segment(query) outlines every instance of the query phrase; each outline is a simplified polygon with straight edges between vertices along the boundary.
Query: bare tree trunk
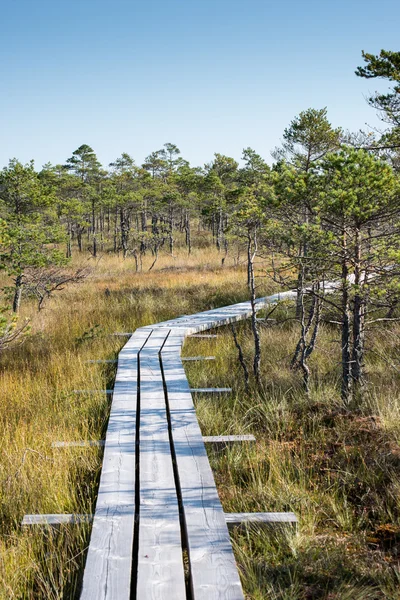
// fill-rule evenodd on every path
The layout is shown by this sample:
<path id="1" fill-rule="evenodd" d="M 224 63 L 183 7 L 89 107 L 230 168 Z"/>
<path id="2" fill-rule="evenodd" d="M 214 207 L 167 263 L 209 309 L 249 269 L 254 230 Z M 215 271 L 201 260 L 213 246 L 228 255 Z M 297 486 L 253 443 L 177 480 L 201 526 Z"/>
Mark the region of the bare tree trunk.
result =
<path id="1" fill-rule="evenodd" d="M 188 249 L 188 253 L 190 256 L 192 247 L 191 246 L 191 234 L 190 221 L 189 216 L 187 211 L 186 210 L 185 217 L 185 237 L 186 245 Z"/>
<path id="2" fill-rule="evenodd" d="M 19 313 L 19 312 L 21 301 L 23 285 L 23 275 L 18 275 L 15 280 L 15 289 L 13 301 L 12 309 L 14 313 Z"/>
<path id="3" fill-rule="evenodd" d="M 223 218 L 222 209 L 221 206 L 218 210 L 217 217 L 217 227 L 216 240 L 216 244 L 218 251 L 219 252 L 220 252 L 222 243 L 223 231 Z"/>
<path id="4" fill-rule="evenodd" d="M 238 340 L 234 324 L 232 322 L 230 325 L 235 345 L 238 351 L 239 359 L 239 361 L 243 370 L 246 393 L 249 389 L 249 374 L 247 366 L 244 357 L 243 353 L 242 348 Z"/>
<path id="5" fill-rule="evenodd" d="M 349 288 L 347 258 L 347 245 L 346 232 L 344 229 L 343 234 L 343 246 L 342 269 L 341 277 L 342 281 L 342 316 L 343 320 L 342 325 L 342 338 L 341 342 L 342 346 L 342 384 L 341 393 L 343 401 L 347 403 L 351 400 L 352 392 L 351 365 L 351 355 L 350 351 L 351 345 L 350 314 L 350 307 Z"/>
<path id="6" fill-rule="evenodd" d="M 79 252 L 82 252 L 83 250 L 82 237 L 82 229 L 79 225 L 78 227 L 77 234 L 77 239 Z"/>
<path id="7" fill-rule="evenodd" d="M 173 208 L 174 207 L 170 206 L 169 213 L 169 251 L 172 256 L 173 254 L 174 246 L 173 227 L 174 223 L 173 222 Z"/>
<path id="8" fill-rule="evenodd" d="M 254 341 L 254 353 L 253 370 L 256 382 L 259 388 L 261 386 L 260 370 L 261 354 L 261 349 L 260 338 L 257 321 L 256 304 L 256 291 L 254 271 L 254 261 L 257 251 L 257 230 L 255 229 L 252 233 L 248 232 L 248 269 L 250 280 L 250 299 L 252 315 L 251 316 L 251 325 Z"/>
<path id="9" fill-rule="evenodd" d="M 353 314 L 353 340 L 352 355 L 351 372 L 354 389 L 360 392 L 363 385 L 363 370 L 364 354 L 365 332 L 365 316 L 366 302 L 365 295 L 361 292 L 365 287 L 365 282 L 362 281 L 361 258 L 361 238 L 360 231 L 357 229 L 355 237 L 354 283 L 356 292 L 354 297 Z"/>
<path id="10" fill-rule="evenodd" d="M 125 212 L 123 208 L 121 208 L 120 211 L 120 216 L 121 238 L 121 243 L 123 255 L 124 260 L 125 259 L 127 255 L 128 251 L 128 229 L 127 220 Z"/>
<path id="11" fill-rule="evenodd" d="M 304 267 L 303 263 L 301 263 L 298 274 L 296 289 L 296 318 L 301 320 L 301 314 L 303 305 L 304 285 Z M 302 253 L 302 246 L 300 249 L 300 256 Z"/>
<path id="12" fill-rule="evenodd" d="M 96 224 L 95 207 L 95 203 L 93 199 L 92 204 L 92 226 L 93 246 L 93 257 L 97 257 L 97 247 L 96 228 Z"/>
<path id="13" fill-rule="evenodd" d="M 67 242 L 66 257 L 69 258 L 73 257 L 72 256 L 72 228 L 71 223 L 72 222 L 68 221 Z"/>
<path id="14" fill-rule="evenodd" d="M 114 242 L 113 247 L 114 253 L 118 253 L 118 213 L 119 209 L 117 204 L 115 208 L 114 223 Z"/>

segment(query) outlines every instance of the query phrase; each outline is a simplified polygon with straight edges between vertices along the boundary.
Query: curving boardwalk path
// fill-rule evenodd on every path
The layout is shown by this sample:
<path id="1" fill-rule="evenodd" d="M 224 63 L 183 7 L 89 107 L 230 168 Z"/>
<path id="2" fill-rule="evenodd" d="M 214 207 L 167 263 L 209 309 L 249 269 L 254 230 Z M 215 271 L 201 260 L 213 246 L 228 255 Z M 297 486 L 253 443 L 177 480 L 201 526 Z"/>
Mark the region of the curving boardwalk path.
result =
<path id="1" fill-rule="evenodd" d="M 102 470 L 80 600 L 243 600 L 243 593 L 224 514 L 218 496 L 180 354 L 185 336 L 247 318 L 251 315 L 250 303 L 246 302 L 179 318 L 138 329 L 120 352 L 105 445 Z M 257 309 L 296 296 L 291 291 L 257 300 Z"/>

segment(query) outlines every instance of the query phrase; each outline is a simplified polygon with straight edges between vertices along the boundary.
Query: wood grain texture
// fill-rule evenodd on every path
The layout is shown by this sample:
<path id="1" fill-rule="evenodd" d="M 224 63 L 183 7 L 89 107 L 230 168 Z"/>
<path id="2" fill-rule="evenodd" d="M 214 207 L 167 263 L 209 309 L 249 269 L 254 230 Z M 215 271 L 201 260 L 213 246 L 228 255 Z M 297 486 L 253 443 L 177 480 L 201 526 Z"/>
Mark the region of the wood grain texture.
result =
<path id="1" fill-rule="evenodd" d="M 51 527 L 62 525 L 74 525 L 84 523 L 90 523 L 93 519 L 92 515 L 78 514 L 32 514 L 30 515 L 25 515 L 21 523 L 22 526 L 53 526 Z"/>
<path id="2" fill-rule="evenodd" d="M 224 436 L 203 436 L 204 443 L 217 444 L 227 445 L 227 444 L 247 442 L 255 442 L 256 438 L 252 435 L 228 435 Z"/>
<path id="3" fill-rule="evenodd" d="M 194 393 L 197 393 L 214 394 L 228 393 L 232 392 L 232 388 L 191 388 L 190 392 Z"/>
<path id="4" fill-rule="evenodd" d="M 73 390 L 73 393 L 76 394 L 99 394 L 104 393 L 108 395 L 112 395 L 114 391 L 115 390 L 107 389 L 105 390 Z"/>
<path id="5" fill-rule="evenodd" d="M 152 600 L 185 600 L 186 595 L 178 500 L 173 470 L 164 387 L 160 365 L 159 352 L 170 330 L 154 330 L 140 353 L 140 490 L 139 535 L 137 585 L 136 598 Z"/>
<path id="6" fill-rule="evenodd" d="M 297 523 L 298 520 L 295 514 L 291 512 L 261 512 L 256 513 L 225 513 L 225 517 L 228 527 L 232 527 L 249 524 L 266 525 L 288 523 Z"/>
<path id="7" fill-rule="evenodd" d="M 118 363 L 118 359 L 100 359 L 96 360 L 89 360 L 85 361 L 85 363 L 92 364 L 116 364 Z"/>
<path id="8" fill-rule="evenodd" d="M 250 302 L 231 305 L 141 328 L 134 333 L 115 333 L 130 339 L 119 355 L 115 389 L 102 391 L 113 396 L 105 446 L 102 472 L 83 582 L 81 600 L 130 600 L 132 585 L 137 587 L 137 600 L 184 600 L 186 596 L 184 581 L 177 494 L 181 498 L 190 564 L 190 575 L 193 600 L 244 600 L 228 532 L 227 519 L 222 510 L 196 416 L 191 393 L 180 357 L 182 345 L 186 336 L 214 338 L 218 335 L 201 332 L 249 317 L 251 313 Z M 140 424 L 140 479 L 138 537 L 138 572 L 131 576 L 135 507 L 136 410 L 137 406 L 139 364 L 141 401 Z M 294 291 L 257 300 L 257 309 L 296 296 Z M 168 414 L 158 354 L 163 343 L 162 360 L 166 383 L 172 431 L 168 428 Z M 230 392 L 231 388 L 197 388 L 196 393 L 217 393 Z M 169 434 L 171 433 L 177 467 L 174 475 Z M 75 393 L 102 393 L 96 390 L 75 390 Z"/>
<path id="9" fill-rule="evenodd" d="M 194 356 L 190 357 L 182 357 L 182 360 L 183 362 L 188 361 L 202 361 L 215 360 L 215 356 Z"/>
<path id="10" fill-rule="evenodd" d="M 52 443 L 52 448 L 61 448 L 82 447 L 105 447 L 105 440 L 83 440 L 81 441 L 57 441 Z"/>
<path id="11" fill-rule="evenodd" d="M 135 438 L 136 428 L 138 353 L 149 335 L 148 330 L 139 330 L 129 340 L 120 353 L 112 403 L 106 437 L 102 469 L 95 512 L 82 585 L 81 600 L 130 600 L 132 556 L 135 508 Z"/>
<path id="12" fill-rule="evenodd" d="M 162 354 L 162 361 L 167 389 L 167 394 L 171 418 L 171 424 L 178 471 L 188 548 L 192 594 L 195 600 L 243 600 L 243 594 L 223 511 L 219 499 L 210 465 L 207 456 L 186 376 L 180 358 L 166 349 Z"/>

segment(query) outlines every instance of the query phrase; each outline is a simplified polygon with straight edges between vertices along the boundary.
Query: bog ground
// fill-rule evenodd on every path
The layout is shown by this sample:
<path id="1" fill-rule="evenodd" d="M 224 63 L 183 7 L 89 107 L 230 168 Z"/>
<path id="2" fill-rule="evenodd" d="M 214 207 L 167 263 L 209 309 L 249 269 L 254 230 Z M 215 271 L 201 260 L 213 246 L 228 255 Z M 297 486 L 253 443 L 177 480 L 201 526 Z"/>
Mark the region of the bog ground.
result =
<path id="1" fill-rule="evenodd" d="M 221 398 L 198 397 L 196 407 L 203 435 L 254 434 L 258 442 L 208 452 L 225 512 L 293 511 L 300 517 L 298 530 L 288 527 L 233 532 L 233 542 L 245 592 L 249 599 L 397 599 L 400 581 L 398 567 L 400 530 L 398 512 L 400 447 L 399 374 L 396 365 L 400 331 L 397 325 L 375 331 L 367 365 L 369 387 L 361 403 L 350 411 L 344 407 L 340 397 L 340 351 L 334 326 L 324 325 L 312 367 L 315 375 L 310 396 L 304 394 L 300 375 L 288 367 L 298 336 L 298 324 L 289 318 L 292 306 L 279 307 L 275 325 L 260 325 L 262 345 L 262 389 L 246 391 L 231 332 L 224 328 L 217 339 L 188 339 L 183 355 L 216 355 L 216 361 L 186 362 L 185 368 L 192 387 L 233 387 L 233 394 Z M 2 439 L 0 471 L 1 495 L 0 598 L 73 599 L 79 586 L 90 526 L 63 527 L 58 531 L 20 528 L 21 519 L 25 513 L 92 513 L 103 453 L 99 447 L 52 449 L 54 440 L 102 439 L 107 422 L 109 402 L 102 390 L 112 387 L 115 365 L 87 364 L 87 359 L 113 359 L 125 341 L 108 335 L 116 331 L 133 331 L 140 326 L 248 299 L 245 269 L 235 267 L 229 258 L 222 268 L 220 256 L 215 249 L 196 250 L 188 260 L 186 252 L 178 253 L 175 259 L 163 254 L 152 271 L 135 274 L 133 261 L 107 256 L 92 262 L 92 275 L 80 285 L 68 287 L 49 301 L 46 309 L 37 314 L 33 302 L 22 306 L 23 315 L 34 315 L 31 332 L 23 345 L 3 353 L 1 364 L 2 403 L 0 411 Z M 252 341 L 248 323 L 237 328 L 247 360 L 252 356 Z M 264 277 L 258 296 L 276 291 Z M 98 394 L 76 396 L 75 389 L 97 389 Z"/>

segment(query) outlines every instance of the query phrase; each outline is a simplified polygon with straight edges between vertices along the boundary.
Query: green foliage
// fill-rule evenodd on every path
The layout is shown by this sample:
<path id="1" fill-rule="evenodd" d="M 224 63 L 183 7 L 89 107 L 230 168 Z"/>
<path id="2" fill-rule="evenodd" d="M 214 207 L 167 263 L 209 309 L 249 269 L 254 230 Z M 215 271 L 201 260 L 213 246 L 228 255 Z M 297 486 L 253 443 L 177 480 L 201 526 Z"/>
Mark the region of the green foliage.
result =
<path id="1" fill-rule="evenodd" d="M 383 120 L 395 126 L 396 129 L 400 127 L 400 52 L 387 51 L 382 49 L 378 55 L 374 55 L 363 51 L 362 53 L 366 66 L 358 67 L 355 72 L 357 76 L 369 79 L 376 78 L 385 79 L 396 83 L 390 92 L 386 94 L 381 94 L 377 93 L 369 98 L 368 101 L 371 106 L 381 111 Z"/>
<path id="2" fill-rule="evenodd" d="M 319 110 L 311 108 L 302 112 L 298 116 L 293 119 L 288 128 L 284 129 L 282 148 L 276 148 L 273 154 L 274 158 L 279 161 L 287 161 L 300 170 L 308 172 L 313 162 L 320 159 L 326 153 L 339 147 L 342 134 L 341 128 L 333 129 L 327 118 L 327 109 L 325 108 Z"/>

